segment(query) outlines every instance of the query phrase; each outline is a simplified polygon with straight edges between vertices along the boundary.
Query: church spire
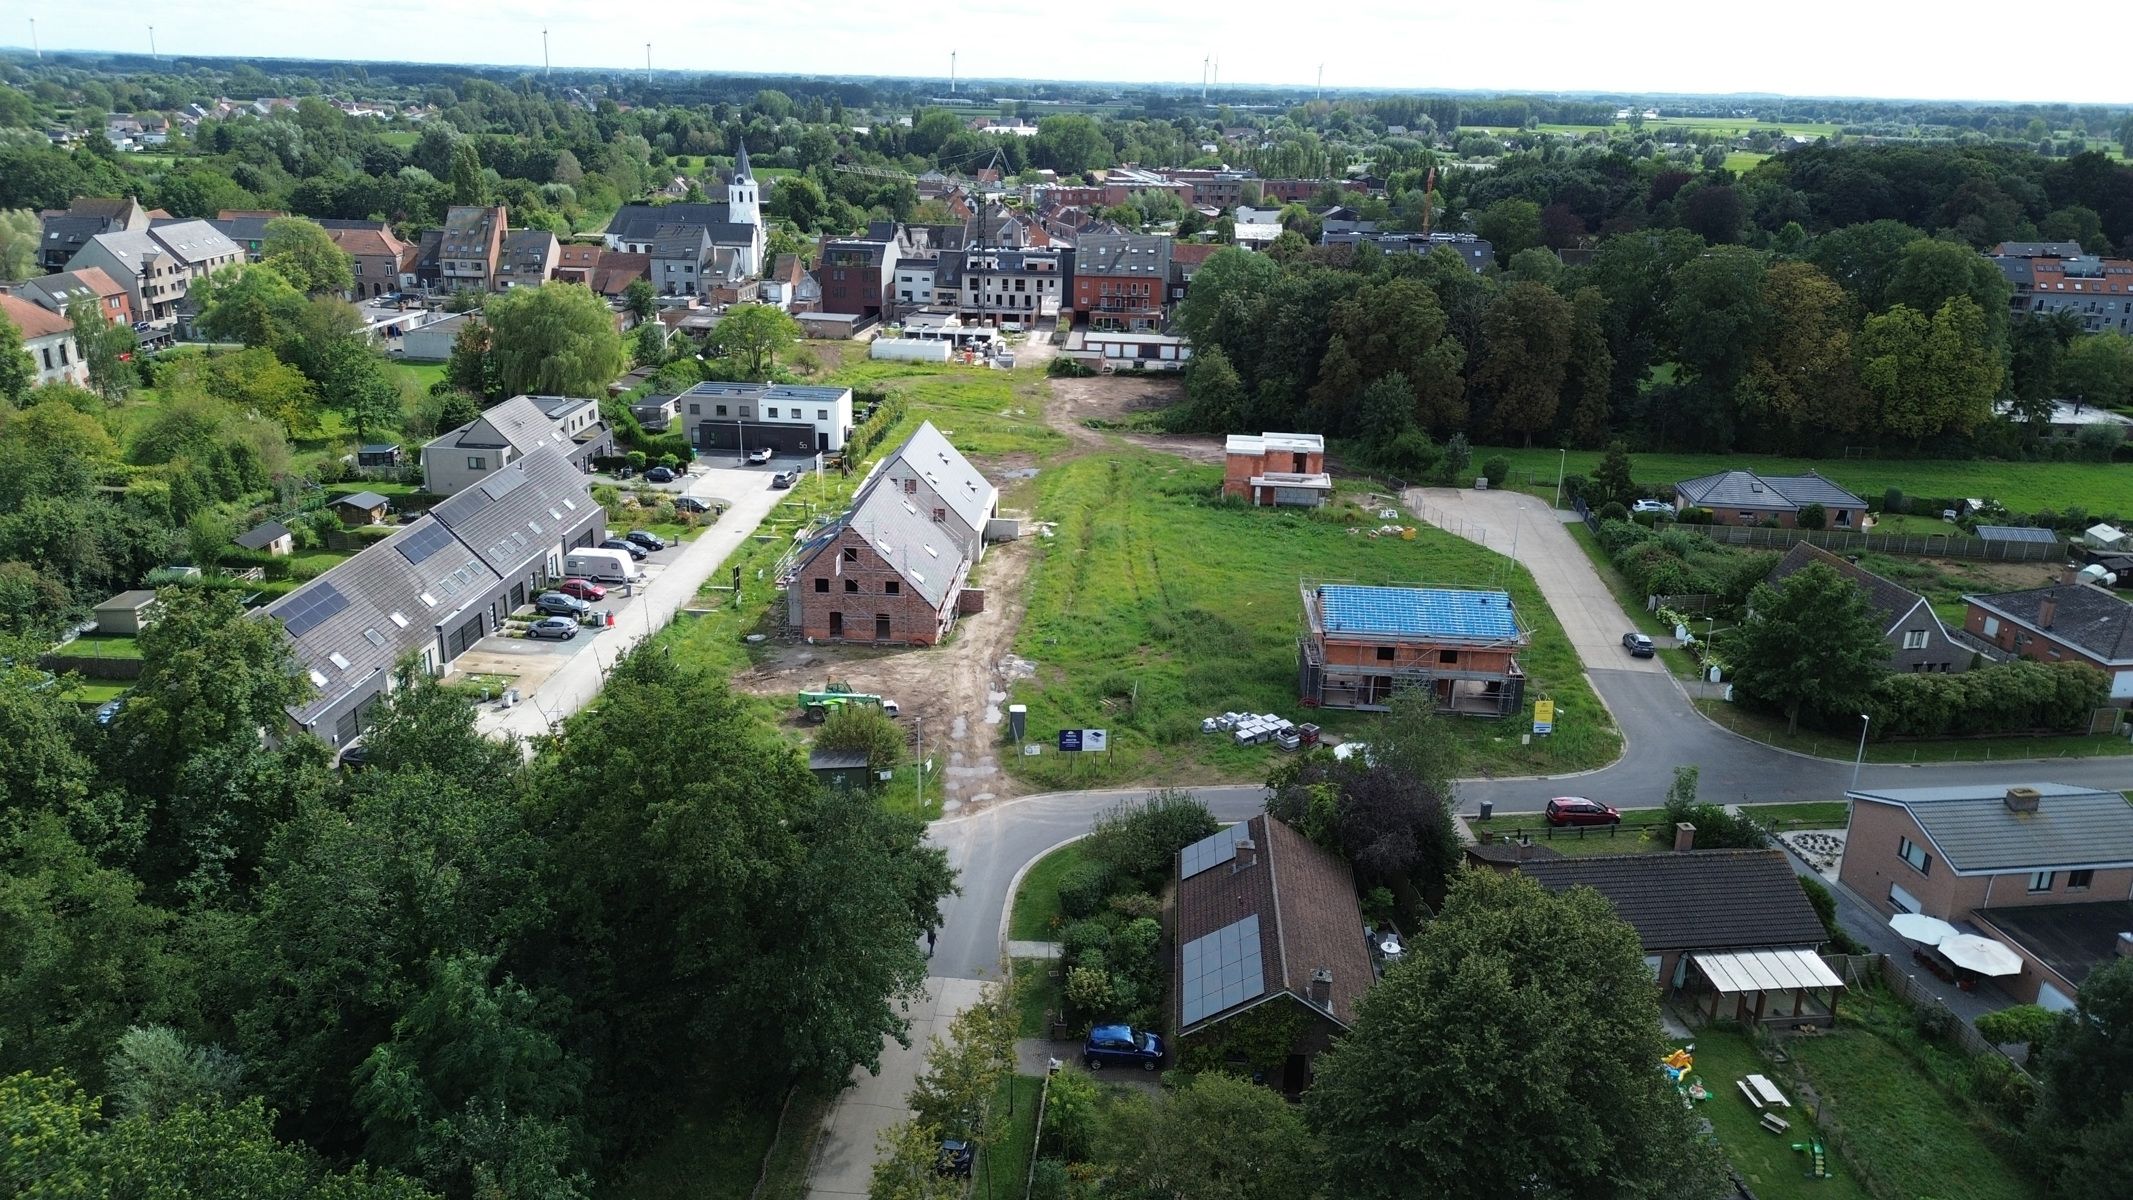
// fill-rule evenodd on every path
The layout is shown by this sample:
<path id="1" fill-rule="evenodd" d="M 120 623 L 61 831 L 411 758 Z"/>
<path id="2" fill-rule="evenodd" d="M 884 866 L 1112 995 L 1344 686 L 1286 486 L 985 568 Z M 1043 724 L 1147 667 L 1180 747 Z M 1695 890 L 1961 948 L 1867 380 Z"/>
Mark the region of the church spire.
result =
<path id="1" fill-rule="evenodd" d="M 740 140 L 734 171 L 734 175 L 737 180 L 751 177 L 751 172 L 748 154 L 745 144 L 745 140 Z"/>

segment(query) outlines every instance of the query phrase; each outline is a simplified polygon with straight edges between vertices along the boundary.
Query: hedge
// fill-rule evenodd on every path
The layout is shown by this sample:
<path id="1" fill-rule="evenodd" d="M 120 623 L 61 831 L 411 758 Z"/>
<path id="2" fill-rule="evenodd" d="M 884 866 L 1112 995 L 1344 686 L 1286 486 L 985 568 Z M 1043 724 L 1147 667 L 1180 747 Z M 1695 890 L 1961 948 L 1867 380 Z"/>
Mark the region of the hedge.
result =
<path id="1" fill-rule="evenodd" d="M 1878 738 L 1922 738 L 2042 732 L 2079 732 L 2085 730 L 2093 711 L 2107 702 L 2109 683 L 2104 673 L 2079 662 L 2043 663 L 2024 660 L 1947 674 L 1891 673 L 1878 681 L 1866 706 L 1872 733 Z"/>

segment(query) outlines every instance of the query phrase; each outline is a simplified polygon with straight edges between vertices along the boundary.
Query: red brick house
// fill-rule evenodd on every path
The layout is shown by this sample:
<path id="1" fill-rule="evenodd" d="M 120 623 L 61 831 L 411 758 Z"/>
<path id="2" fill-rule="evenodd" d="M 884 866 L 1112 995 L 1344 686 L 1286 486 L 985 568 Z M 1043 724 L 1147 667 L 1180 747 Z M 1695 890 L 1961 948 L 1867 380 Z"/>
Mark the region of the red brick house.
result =
<path id="1" fill-rule="evenodd" d="M 1324 439 L 1318 434 L 1266 433 L 1259 435 L 1230 435 L 1227 439 L 1223 493 L 1227 495 L 1249 498 L 1254 506 L 1322 506 L 1334 487 L 1324 465 Z"/>
<path id="2" fill-rule="evenodd" d="M 1676 508 L 1700 507 L 1711 512 L 1714 524 L 1749 526 L 1770 525 L 1787 528 L 1798 527 L 1798 512 L 1810 504 L 1822 505 L 1826 529 L 1847 530 L 1858 528 L 1867 511 L 1866 501 L 1814 472 L 1799 476 L 1760 476 L 1744 470 L 1732 470 L 1680 482 L 1676 486 Z"/>
<path id="3" fill-rule="evenodd" d="M 879 462 L 844 513 L 802 547 L 779 576 L 787 591 L 787 622 L 808 637 L 818 640 L 927 646 L 939 643 L 960 615 L 982 611 L 983 592 L 964 587 L 981 553 L 987 523 L 997 512 L 997 490 L 928 423 L 923 423 L 909 441 Z"/>
<path id="4" fill-rule="evenodd" d="M 1985 595 L 1966 595 L 1965 631 L 2002 649 L 2039 662 L 2083 662 L 2105 673 L 2110 682 L 2110 703 L 2123 707 L 2133 706 L 2133 607 L 2110 591 L 2085 583 L 2063 583 L 2047 587 Z"/>
<path id="5" fill-rule="evenodd" d="M 1481 716 L 1508 716 L 1522 708 L 1525 677 L 1516 657 L 1531 637 L 1518 621 L 1506 591 L 1306 584 L 1302 591 L 1305 634 L 1299 639 L 1299 692 L 1305 706 L 1385 711 L 1398 691 L 1428 688 L 1439 712 Z"/>
<path id="6" fill-rule="evenodd" d="M 1086 317 L 1092 328 L 1143 331 L 1157 330 L 1163 327 L 1170 269 L 1171 238 L 1164 235 L 1096 234 L 1083 238 L 1075 248 L 1071 308 Z"/>
<path id="7" fill-rule="evenodd" d="M 400 291 L 402 263 L 409 247 L 388 230 L 374 229 L 336 229 L 326 230 L 328 238 L 353 260 L 353 295 L 359 299 L 379 296 Z"/>

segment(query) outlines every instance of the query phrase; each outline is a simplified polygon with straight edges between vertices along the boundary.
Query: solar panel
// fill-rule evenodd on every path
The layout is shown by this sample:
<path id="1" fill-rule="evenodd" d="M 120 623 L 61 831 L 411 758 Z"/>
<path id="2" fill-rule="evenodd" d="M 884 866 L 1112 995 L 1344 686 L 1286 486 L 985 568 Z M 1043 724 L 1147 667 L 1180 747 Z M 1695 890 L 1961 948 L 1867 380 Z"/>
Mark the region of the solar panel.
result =
<path id="1" fill-rule="evenodd" d="M 418 528 L 396 545 L 400 553 L 410 564 L 419 564 L 439 551 L 448 547 L 454 540 L 450 530 L 433 520 Z"/>
<path id="2" fill-rule="evenodd" d="M 1186 943 L 1182 951 L 1181 989 L 1183 1000 L 1183 1022 L 1188 1025 L 1262 995 L 1265 991 L 1259 919 L 1256 913 L 1213 933 Z"/>
<path id="3" fill-rule="evenodd" d="M 484 479 L 480 486 L 483 493 L 493 500 L 498 499 L 525 483 L 527 477 L 522 470 L 506 470 L 494 473 Z"/>
<path id="4" fill-rule="evenodd" d="M 1188 846 L 1181 851 L 1180 879 L 1189 878 L 1201 872 L 1234 859 L 1237 843 L 1249 836 L 1249 823 L 1239 822 Z"/>
<path id="5" fill-rule="evenodd" d="M 286 631 L 290 637 L 301 637 L 348 606 L 348 599 L 329 583 L 322 582 L 299 594 L 282 616 Z"/>

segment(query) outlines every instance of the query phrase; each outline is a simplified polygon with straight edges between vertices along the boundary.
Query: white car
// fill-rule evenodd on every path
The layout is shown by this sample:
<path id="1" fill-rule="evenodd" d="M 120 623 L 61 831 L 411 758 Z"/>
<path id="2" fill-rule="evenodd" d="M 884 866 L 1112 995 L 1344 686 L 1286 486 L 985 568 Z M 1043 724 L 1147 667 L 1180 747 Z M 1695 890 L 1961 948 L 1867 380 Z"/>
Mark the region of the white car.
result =
<path id="1" fill-rule="evenodd" d="M 1641 514 L 1671 514 L 1674 510 L 1672 506 L 1663 501 L 1652 499 L 1641 499 L 1633 503 L 1631 512 Z"/>
<path id="2" fill-rule="evenodd" d="M 746 459 L 749 463 L 756 464 L 768 463 L 774 455 L 773 449 L 769 447 L 761 447 L 747 453 Z"/>

